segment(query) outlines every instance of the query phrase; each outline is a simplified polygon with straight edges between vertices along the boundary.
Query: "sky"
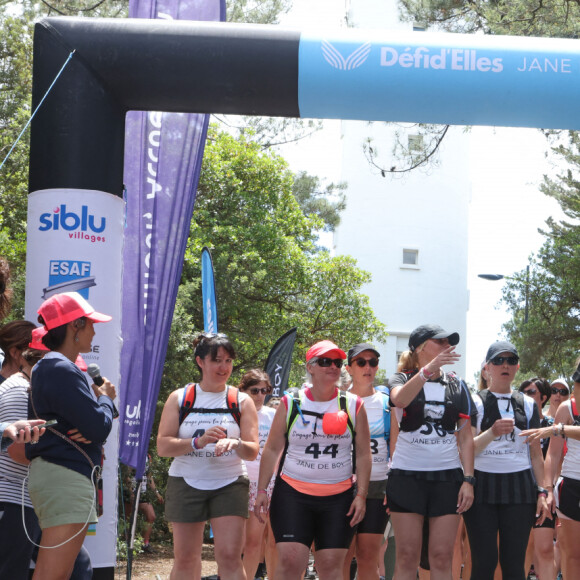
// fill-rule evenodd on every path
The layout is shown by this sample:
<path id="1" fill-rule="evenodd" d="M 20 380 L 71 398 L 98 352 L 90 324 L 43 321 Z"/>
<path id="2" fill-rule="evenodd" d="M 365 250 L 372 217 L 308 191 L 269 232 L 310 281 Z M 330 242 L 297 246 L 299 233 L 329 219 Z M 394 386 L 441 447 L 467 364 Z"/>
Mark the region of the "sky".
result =
<path id="1" fill-rule="evenodd" d="M 555 169 L 545 155 L 548 145 L 544 136 L 536 129 L 473 127 L 470 131 L 471 180 L 472 184 L 469 223 L 469 252 L 468 287 L 470 294 L 470 307 L 467 314 L 466 363 L 466 380 L 472 381 L 489 345 L 498 338 L 503 338 L 501 327 L 510 317 L 500 303 L 503 281 L 493 282 L 480 279 L 477 275 L 483 273 L 511 275 L 525 268 L 530 255 L 540 248 L 543 238 L 538 231 L 549 216 L 561 217 L 558 204 L 540 192 L 539 187 L 544 174 L 555 174 Z M 311 138 L 279 149 L 294 171 L 304 170 L 333 182 L 340 180 L 340 121 L 325 121 L 325 129 Z M 282 24 L 302 29 L 308 27 L 340 27 L 345 0 L 294 0 L 292 12 L 282 18 Z"/>

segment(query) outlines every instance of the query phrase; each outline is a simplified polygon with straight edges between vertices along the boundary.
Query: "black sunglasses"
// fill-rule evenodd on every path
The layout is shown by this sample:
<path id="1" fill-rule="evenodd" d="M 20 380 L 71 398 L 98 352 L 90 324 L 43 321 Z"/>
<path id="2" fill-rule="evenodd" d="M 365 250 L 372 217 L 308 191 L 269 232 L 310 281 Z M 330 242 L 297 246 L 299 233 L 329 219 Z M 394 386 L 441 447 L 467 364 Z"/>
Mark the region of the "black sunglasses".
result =
<path id="1" fill-rule="evenodd" d="M 256 395 L 260 393 L 263 395 L 267 395 L 271 393 L 273 389 L 269 387 L 265 388 L 261 388 L 253 387 L 248 389 L 249 391 L 252 395 Z"/>
<path id="2" fill-rule="evenodd" d="M 321 357 L 323 358 L 318 358 L 315 362 L 318 366 L 323 367 L 329 367 L 333 364 L 338 368 L 342 368 L 344 360 L 340 359 L 333 359 L 326 357 Z"/>
<path id="3" fill-rule="evenodd" d="M 523 391 L 523 393 L 529 396 L 533 396 L 537 394 L 538 390 L 534 388 L 530 388 L 532 389 L 527 389 Z"/>
<path id="4" fill-rule="evenodd" d="M 513 366 L 517 365 L 520 359 L 516 356 L 512 356 L 506 357 L 499 356 L 501 357 L 496 357 L 491 360 L 490 363 L 496 366 L 499 366 L 507 362 L 508 365 Z"/>
<path id="5" fill-rule="evenodd" d="M 355 364 L 359 367 L 363 368 L 364 367 L 369 363 L 370 367 L 374 368 L 378 366 L 379 362 L 378 358 L 372 358 L 370 359 L 358 359 L 354 360 L 351 364 Z"/>
<path id="6" fill-rule="evenodd" d="M 555 394 L 559 394 L 562 396 L 566 396 L 570 393 L 569 392 L 567 389 L 563 388 L 560 389 L 553 387 L 551 389 L 552 394 L 557 395 Z"/>

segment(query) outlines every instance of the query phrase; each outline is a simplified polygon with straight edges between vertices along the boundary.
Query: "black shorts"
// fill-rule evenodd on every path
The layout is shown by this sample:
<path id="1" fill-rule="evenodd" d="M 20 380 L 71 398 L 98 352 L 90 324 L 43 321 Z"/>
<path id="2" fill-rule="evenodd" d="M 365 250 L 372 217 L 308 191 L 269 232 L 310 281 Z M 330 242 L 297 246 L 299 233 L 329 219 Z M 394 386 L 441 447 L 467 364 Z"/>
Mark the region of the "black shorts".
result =
<path id="1" fill-rule="evenodd" d="M 572 478 L 564 477 L 557 483 L 557 491 L 558 501 L 557 506 L 563 515 L 575 521 L 580 521 L 580 481 Z"/>
<path id="2" fill-rule="evenodd" d="M 458 496 L 462 483 L 458 481 L 432 481 L 398 473 L 391 472 L 387 482 L 387 504 L 390 511 L 397 513 L 414 513 L 428 517 L 436 517 L 453 514 L 457 514 L 457 506 Z"/>
<path id="3" fill-rule="evenodd" d="M 366 512 L 364 517 L 357 527 L 357 534 L 384 534 L 388 520 L 388 515 L 386 511 L 386 506 L 383 499 L 366 498 Z"/>
<path id="4" fill-rule="evenodd" d="M 297 542 L 310 547 L 314 540 L 315 550 L 332 549 L 347 549 L 350 545 L 356 529 L 350 526 L 350 518 L 346 515 L 349 510 L 353 500 L 353 489 L 331 496 L 312 496 L 297 491 L 282 479 L 277 477 L 270 506 L 270 521 L 276 542 Z"/>
<path id="5" fill-rule="evenodd" d="M 546 518 L 542 524 L 541 525 L 535 524 L 533 525 L 533 529 L 540 529 L 544 528 L 551 529 L 555 529 L 556 521 L 556 513 L 552 513 L 552 518 Z"/>

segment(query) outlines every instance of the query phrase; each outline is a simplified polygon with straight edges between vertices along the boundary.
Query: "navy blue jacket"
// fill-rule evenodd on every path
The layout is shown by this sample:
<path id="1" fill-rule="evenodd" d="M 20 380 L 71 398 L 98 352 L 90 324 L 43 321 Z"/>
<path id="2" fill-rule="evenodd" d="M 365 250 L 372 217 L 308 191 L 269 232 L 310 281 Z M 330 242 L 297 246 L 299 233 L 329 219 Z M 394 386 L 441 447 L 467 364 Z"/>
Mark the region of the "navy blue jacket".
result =
<path id="1" fill-rule="evenodd" d="M 111 429 L 113 420 L 113 402 L 108 396 L 101 396 L 96 400 L 84 374 L 76 365 L 58 353 L 50 353 L 34 367 L 31 377 L 31 396 L 34 406 L 29 401 L 29 418 L 36 418 L 35 409 L 39 418 L 47 420 L 56 419 L 59 424 L 54 428 L 64 434 L 74 428 L 78 429 L 86 439 L 90 440 L 91 444 L 75 443 L 87 453 L 95 465 L 100 465 L 103 445 Z M 63 466 L 89 477 L 92 469 L 85 456 L 68 442 L 47 430 L 36 445 L 26 444 L 26 457 L 31 460 L 39 456 L 49 462 Z"/>

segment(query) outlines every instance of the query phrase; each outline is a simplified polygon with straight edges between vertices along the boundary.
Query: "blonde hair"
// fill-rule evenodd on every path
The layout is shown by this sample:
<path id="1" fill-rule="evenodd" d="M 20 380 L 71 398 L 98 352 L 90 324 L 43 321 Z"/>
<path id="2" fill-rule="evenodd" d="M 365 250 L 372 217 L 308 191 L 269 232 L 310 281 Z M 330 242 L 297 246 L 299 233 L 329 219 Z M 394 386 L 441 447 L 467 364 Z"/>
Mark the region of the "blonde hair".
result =
<path id="1" fill-rule="evenodd" d="M 400 372 L 405 370 L 409 371 L 411 370 L 415 370 L 419 368 L 418 356 L 418 352 L 422 349 L 424 343 L 421 345 L 412 352 L 409 350 L 404 351 L 400 356 L 397 367 L 397 371 Z"/>

